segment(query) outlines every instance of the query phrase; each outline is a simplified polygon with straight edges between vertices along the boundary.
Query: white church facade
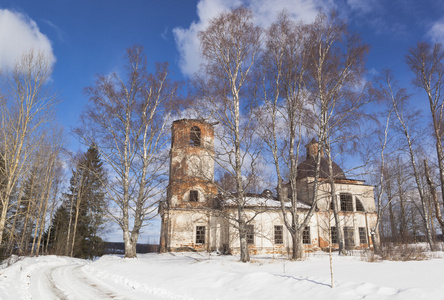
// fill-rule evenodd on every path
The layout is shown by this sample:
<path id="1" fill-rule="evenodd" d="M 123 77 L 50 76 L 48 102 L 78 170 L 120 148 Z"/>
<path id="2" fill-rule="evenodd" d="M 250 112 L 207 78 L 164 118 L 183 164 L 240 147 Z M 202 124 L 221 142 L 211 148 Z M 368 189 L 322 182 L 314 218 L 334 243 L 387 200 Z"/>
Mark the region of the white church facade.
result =
<path id="1" fill-rule="evenodd" d="M 161 228 L 160 243 L 161 251 L 218 251 L 226 253 L 237 253 L 239 249 L 238 231 L 226 216 L 236 212 L 236 207 L 220 194 L 214 182 L 214 130 L 212 125 L 204 121 L 191 119 L 183 119 L 172 122 L 172 141 L 170 155 L 170 173 L 167 199 L 161 206 Z M 372 186 L 366 185 L 363 181 L 348 179 L 338 165 L 334 164 L 333 169 L 337 194 L 340 200 L 339 221 L 343 229 L 345 245 L 347 249 L 359 249 L 371 247 L 370 230 L 375 226 L 376 218 L 374 195 Z M 252 219 L 247 228 L 247 240 L 251 254 L 280 253 L 289 253 L 291 249 L 291 237 L 285 226 L 280 202 L 272 194 L 271 190 L 266 190 L 261 194 L 246 194 L 245 214 Z M 323 249 L 331 245 L 337 248 L 337 233 L 328 195 L 330 186 L 326 179 L 327 161 L 322 157 L 318 192 L 315 211 L 303 233 L 303 243 L 306 251 Z M 317 150 L 317 142 L 313 140 L 307 146 L 307 157 L 298 167 L 297 185 L 298 203 L 298 211 L 301 219 L 308 212 L 312 195 L 315 170 L 314 154 Z M 330 227 L 332 233 L 330 240 L 329 235 Z"/>

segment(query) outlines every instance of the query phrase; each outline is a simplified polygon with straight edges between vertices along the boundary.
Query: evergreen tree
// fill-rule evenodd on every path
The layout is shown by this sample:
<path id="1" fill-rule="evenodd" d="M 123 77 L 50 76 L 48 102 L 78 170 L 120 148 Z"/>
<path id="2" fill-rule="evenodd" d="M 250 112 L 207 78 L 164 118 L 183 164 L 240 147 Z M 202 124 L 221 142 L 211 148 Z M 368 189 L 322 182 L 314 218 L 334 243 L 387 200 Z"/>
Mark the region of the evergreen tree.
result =
<path id="1" fill-rule="evenodd" d="M 105 215 L 107 204 L 104 191 L 104 183 L 106 179 L 106 174 L 103 168 L 99 153 L 92 145 L 79 159 L 75 169 L 73 170 L 68 193 L 65 196 L 64 204 L 58 208 L 52 220 L 53 224 L 51 235 L 54 235 L 54 241 L 49 246 L 55 253 L 68 255 L 83 258 L 91 258 L 102 254 L 102 240 L 98 235 L 103 231 L 106 220 Z"/>
<path id="2" fill-rule="evenodd" d="M 37 168 L 32 168 L 27 177 L 24 183 L 24 192 L 19 205 L 18 209 L 17 228 L 20 238 L 18 245 L 19 253 L 27 253 L 29 249 L 29 243 L 32 238 L 32 233 L 34 222 L 36 207 L 37 206 L 36 201 L 38 198 L 38 191 Z"/>
<path id="3" fill-rule="evenodd" d="M 50 238 L 48 244 L 48 248 L 51 254 L 64 254 L 66 244 L 68 243 L 67 239 L 68 235 L 68 230 L 69 210 L 66 206 L 66 202 L 58 207 L 54 214 L 52 221 L 52 226 L 49 228 L 50 232 Z M 44 238 L 46 241 L 48 234 L 48 230 L 45 234 Z"/>

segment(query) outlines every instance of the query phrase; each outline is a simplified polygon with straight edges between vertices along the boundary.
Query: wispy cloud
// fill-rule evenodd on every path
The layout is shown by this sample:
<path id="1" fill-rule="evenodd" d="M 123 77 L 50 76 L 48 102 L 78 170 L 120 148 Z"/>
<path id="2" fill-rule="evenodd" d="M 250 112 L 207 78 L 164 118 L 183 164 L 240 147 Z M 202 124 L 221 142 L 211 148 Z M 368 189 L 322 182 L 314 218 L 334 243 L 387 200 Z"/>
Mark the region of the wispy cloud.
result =
<path id="1" fill-rule="evenodd" d="M 14 65 L 16 61 L 22 54 L 31 50 L 32 49 L 50 54 L 54 57 L 51 43 L 47 36 L 40 32 L 39 28 L 35 22 L 27 16 L 21 13 L 15 12 L 5 9 L 0 9 L 0 68 L 10 67 Z"/>
<path id="2" fill-rule="evenodd" d="M 367 14 L 379 9 L 380 9 L 380 4 L 378 0 L 347 0 L 347 4 L 349 5 L 350 9 L 358 13 Z"/>
<path id="3" fill-rule="evenodd" d="M 61 29 L 56 25 L 50 21 L 48 20 L 42 20 L 53 29 L 54 29 L 56 33 L 59 40 L 63 42 L 65 41 L 64 38 L 64 33 L 62 29 Z"/>
<path id="4" fill-rule="evenodd" d="M 444 43 L 444 18 L 432 24 L 432 25 L 430 29 L 427 34 L 430 39 L 435 43 Z"/>
<path id="5" fill-rule="evenodd" d="M 165 27 L 164 31 L 161 33 L 161 38 L 164 40 L 168 40 L 168 35 L 169 31 L 168 27 Z"/>

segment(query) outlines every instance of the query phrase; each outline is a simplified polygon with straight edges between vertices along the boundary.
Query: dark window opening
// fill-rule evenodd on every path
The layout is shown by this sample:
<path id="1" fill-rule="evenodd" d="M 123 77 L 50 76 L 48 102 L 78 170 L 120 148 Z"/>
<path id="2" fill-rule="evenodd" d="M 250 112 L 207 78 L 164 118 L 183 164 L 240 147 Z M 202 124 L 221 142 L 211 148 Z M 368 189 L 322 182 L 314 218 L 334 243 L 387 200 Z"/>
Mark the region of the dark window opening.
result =
<path id="1" fill-rule="evenodd" d="M 364 212 L 365 210 L 363 205 L 361 201 L 357 198 L 356 199 L 356 211 L 359 211 Z"/>
<path id="2" fill-rule="evenodd" d="M 290 184 L 288 184 L 287 189 L 287 197 L 290 199 L 292 199 L 292 189 Z"/>
<path id="3" fill-rule="evenodd" d="M 190 145 L 193 146 L 201 146 L 201 131 L 199 127 L 196 126 L 192 126 L 190 132 Z"/>
<path id="4" fill-rule="evenodd" d="M 341 211 L 345 211 L 352 212 L 353 210 L 353 204 L 352 195 L 350 194 L 340 194 Z"/>
<path id="5" fill-rule="evenodd" d="M 254 244 L 254 225 L 246 225 L 246 232 L 247 244 Z"/>
<path id="6" fill-rule="evenodd" d="M 196 226 L 196 244 L 205 244 L 205 226 Z"/>
<path id="7" fill-rule="evenodd" d="M 331 227 L 331 243 L 334 244 L 338 244 L 338 234 L 337 227 Z"/>
<path id="8" fill-rule="evenodd" d="M 354 239 L 354 228 L 352 227 L 344 227 L 344 235 L 345 247 L 349 248 L 353 248 L 355 246 Z"/>
<path id="9" fill-rule="evenodd" d="M 190 191 L 189 200 L 191 202 L 198 202 L 198 191 L 196 190 L 192 190 Z"/>
<path id="10" fill-rule="evenodd" d="M 303 231 L 302 240 L 303 238 L 303 244 L 311 244 L 310 229 L 309 225 L 308 227 L 307 225 Z"/>
<path id="11" fill-rule="evenodd" d="M 281 225 L 275 225 L 274 228 L 274 240 L 275 244 L 283 244 L 283 226 Z"/>
<path id="12" fill-rule="evenodd" d="M 367 236 L 366 231 L 364 227 L 359 227 L 359 232 L 360 244 L 367 244 Z"/>

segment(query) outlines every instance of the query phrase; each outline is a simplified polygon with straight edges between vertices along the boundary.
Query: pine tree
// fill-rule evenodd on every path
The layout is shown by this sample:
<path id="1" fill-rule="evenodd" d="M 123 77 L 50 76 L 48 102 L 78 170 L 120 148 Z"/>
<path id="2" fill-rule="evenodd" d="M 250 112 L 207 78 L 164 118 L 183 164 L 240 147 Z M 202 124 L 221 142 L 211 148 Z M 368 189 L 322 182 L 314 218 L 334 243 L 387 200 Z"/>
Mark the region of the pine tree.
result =
<path id="1" fill-rule="evenodd" d="M 24 183 L 24 190 L 20 203 L 17 208 L 18 211 L 16 221 L 16 225 L 19 238 L 18 243 L 18 250 L 20 254 L 27 253 L 29 249 L 30 245 L 29 244 L 32 239 L 32 232 L 33 230 L 37 204 L 36 202 L 39 197 L 38 192 L 39 191 L 37 175 L 38 171 L 34 166 L 28 174 Z"/>
<path id="2" fill-rule="evenodd" d="M 66 206 L 66 202 L 65 202 L 58 207 L 54 214 L 52 221 L 52 226 L 48 229 L 52 232 L 50 232 L 50 238 L 48 244 L 48 249 L 51 254 L 64 254 L 66 244 L 68 243 L 67 238 L 69 214 L 69 210 Z M 47 239 L 48 233 L 47 231 L 45 234 L 45 239 Z"/>
<path id="3" fill-rule="evenodd" d="M 106 220 L 105 215 L 107 204 L 104 191 L 104 183 L 106 179 L 106 174 L 103 168 L 99 153 L 92 145 L 80 158 L 74 170 L 73 169 L 68 193 L 65 194 L 65 199 L 63 204 L 56 212 L 53 219 L 53 228 L 54 242 L 48 247 L 58 254 L 63 254 L 83 258 L 91 258 L 102 254 L 102 240 L 98 235 L 103 231 Z"/>

